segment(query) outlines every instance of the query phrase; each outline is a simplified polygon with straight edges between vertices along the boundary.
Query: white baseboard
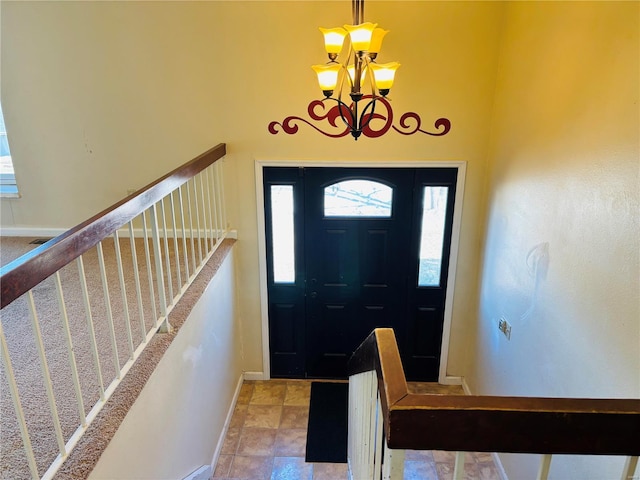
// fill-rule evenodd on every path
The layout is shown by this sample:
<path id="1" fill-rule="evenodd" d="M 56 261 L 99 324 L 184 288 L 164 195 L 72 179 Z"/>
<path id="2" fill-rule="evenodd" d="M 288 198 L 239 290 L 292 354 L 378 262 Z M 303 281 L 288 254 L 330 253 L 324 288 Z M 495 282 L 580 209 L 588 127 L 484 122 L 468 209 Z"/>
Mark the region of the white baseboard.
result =
<path id="1" fill-rule="evenodd" d="M 29 237 L 52 238 L 64 233 L 69 229 L 60 228 L 20 227 L 2 227 L 0 230 L 0 235 L 8 237 Z"/>
<path id="2" fill-rule="evenodd" d="M 461 385 L 466 395 L 472 395 L 470 388 L 467 383 L 465 378 L 463 376 L 462 379 Z"/>
<path id="3" fill-rule="evenodd" d="M 193 472 L 182 480 L 209 480 L 213 474 L 212 469 L 210 465 L 204 465 Z"/>
<path id="4" fill-rule="evenodd" d="M 205 477 L 204 480 L 207 480 L 212 477 L 224 443 L 232 417 L 234 412 L 244 379 L 244 376 L 241 374 L 238 380 L 232 401 L 229 407 L 223 428 L 217 442 L 211 464 L 209 465 L 210 473 L 209 477 Z M 192 480 L 200 480 L 199 476 L 198 478 Z M 189 476 L 189 480 L 191 480 Z"/>
<path id="5" fill-rule="evenodd" d="M 463 379 L 463 377 L 455 376 L 446 376 L 440 379 L 439 378 L 439 383 L 443 385 L 462 385 Z"/>
<path id="6" fill-rule="evenodd" d="M 270 379 L 266 376 L 265 376 L 264 372 L 244 372 L 244 379 L 247 380 L 267 380 Z"/>

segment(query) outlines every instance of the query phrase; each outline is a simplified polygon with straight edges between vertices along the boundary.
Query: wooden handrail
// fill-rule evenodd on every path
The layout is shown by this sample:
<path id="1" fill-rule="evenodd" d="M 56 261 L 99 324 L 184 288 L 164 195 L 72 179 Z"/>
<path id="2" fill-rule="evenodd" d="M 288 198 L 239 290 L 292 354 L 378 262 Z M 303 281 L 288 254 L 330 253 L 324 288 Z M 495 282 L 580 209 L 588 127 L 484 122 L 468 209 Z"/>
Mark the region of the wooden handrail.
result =
<path id="1" fill-rule="evenodd" d="M 393 329 L 375 329 L 355 352 L 349 363 L 349 375 L 376 370 L 381 399 L 387 444 L 392 449 L 504 452 L 519 453 L 614 455 L 640 456 L 640 443 L 637 436 L 640 431 L 640 399 L 590 399 L 412 394 L 408 390 Z"/>
<path id="2" fill-rule="evenodd" d="M 101 241 L 194 176 L 226 155 L 226 144 L 219 144 L 214 147 L 136 192 L 66 232 L 38 247 L 12 262 L 0 268 L 0 308 L 3 308 L 72 261 L 93 247 Z"/>

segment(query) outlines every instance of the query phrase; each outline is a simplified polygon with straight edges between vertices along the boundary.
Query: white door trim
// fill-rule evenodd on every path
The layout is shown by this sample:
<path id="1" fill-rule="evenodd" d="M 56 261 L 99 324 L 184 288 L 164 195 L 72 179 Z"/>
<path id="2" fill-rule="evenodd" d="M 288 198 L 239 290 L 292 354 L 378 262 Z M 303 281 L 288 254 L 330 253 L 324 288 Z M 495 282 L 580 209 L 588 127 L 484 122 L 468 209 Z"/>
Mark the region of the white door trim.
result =
<path id="1" fill-rule="evenodd" d="M 346 168 L 354 167 L 371 168 L 458 168 L 452 230 L 448 278 L 448 285 L 445 298 L 444 317 L 439 374 L 439 383 L 445 384 L 460 383 L 457 377 L 447 376 L 447 369 L 452 319 L 453 302 L 455 286 L 462 214 L 467 161 L 384 161 L 374 162 L 306 161 L 293 160 L 289 161 L 277 160 L 255 159 L 255 168 L 259 260 L 260 304 L 262 331 L 263 375 L 265 380 L 270 378 L 270 361 L 268 307 L 266 249 L 264 192 L 263 183 L 263 167 L 313 167 Z"/>

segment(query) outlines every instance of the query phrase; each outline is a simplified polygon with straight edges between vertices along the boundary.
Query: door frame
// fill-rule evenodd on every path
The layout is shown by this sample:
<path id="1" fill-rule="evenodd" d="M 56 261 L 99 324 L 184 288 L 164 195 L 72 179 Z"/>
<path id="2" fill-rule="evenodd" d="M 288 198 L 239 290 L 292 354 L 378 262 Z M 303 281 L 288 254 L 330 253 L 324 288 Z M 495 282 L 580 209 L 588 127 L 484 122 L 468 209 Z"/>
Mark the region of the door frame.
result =
<path id="1" fill-rule="evenodd" d="M 259 259 L 260 307 L 262 339 L 262 346 L 263 370 L 260 375 L 254 373 L 250 379 L 270 380 L 270 358 L 268 304 L 267 263 L 263 174 L 263 168 L 268 167 L 373 168 L 454 168 L 458 170 L 453 218 L 447 290 L 445 295 L 444 318 L 438 380 L 440 384 L 453 385 L 462 385 L 462 377 L 452 376 L 447 376 L 449 345 L 451 330 L 453 302 L 455 287 L 465 181 L 467 161 L 431 161 L 425 160 L 370 162 L 318 161 L 284 160 L 255 159 L 254 163 L 256 187 L 256 199 Z"/>

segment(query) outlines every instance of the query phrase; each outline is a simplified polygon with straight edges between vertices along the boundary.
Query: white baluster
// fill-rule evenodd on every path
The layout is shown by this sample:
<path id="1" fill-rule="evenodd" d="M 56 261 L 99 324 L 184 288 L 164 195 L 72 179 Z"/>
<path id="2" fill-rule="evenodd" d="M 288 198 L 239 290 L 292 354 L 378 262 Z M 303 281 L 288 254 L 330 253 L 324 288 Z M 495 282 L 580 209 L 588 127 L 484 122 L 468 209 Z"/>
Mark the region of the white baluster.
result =
<path id="1" fill-rule="evenodd" d="M 546 454 L 542 456 L 537 476 L 537 480 L 547 480 L 550 468 L 552 458 L 552 454 Z"/>
<path id="2" fill-rule="evenodd" d="M 19 427 L 23 445 L 32 479 L 37 480 L 40 478 L 38 472 L 32 446 L 28 432 L 23 409 L 20 401 L 18 389 L 11 360 L 2 326 L 2 322 L 0 320 L 0 355 L 2 359 L 6 377 L 9 385 L 9 389 L 11 396 Z"/>
<path id="3" fill-rule="evenodd" d="M 69 324 L 68 317 L 65 304 L 60 275 L 57 271 L 55 277 L 57 297 L 59 305 L 65 339 L 67 346 L 68 357 L 77 401 L 78 411 L 82 426 L 86 427 L 86 418 L 79 377 Z"/>
<path id="4" fill-rule="evenodd" d="M 123 306 L 123 313 L 129 349 L 129 358 L 134 359 L 134 349 L 133 340 L 130 322 L 130 317 L 126 292 L 126 287 L 119 239 L 118 231 L 116 230 L 113 235 L 114 239 L 114 246 L 115 250 L 119 281 Z"/>
<path id="5" fill-rule="evenodd" d="M 77 258 L 77 262 L 79 273 L 79 278 L 82 291 L 88 330 L 96 375 L 98 382 L 100 394 L 100 398 L 103 402 L 105 399 L 105 393 L 103 380 L 95 333 L 92 316 L 89 296 L 82 256 Z"/>
<path id="6" fill-rule="evenodd" d="M 66 451 L 65 444 L 61 428 L 50 375 L 43 344 L 41 331 L 39 325 L 35 304 L 31 289 L 28 293 L 28 303 L 31 316 L 32 326 L 38 352 L 45 389 L 48 400 L 56 437 L 60 454 L 62 457 L 66 457 Z"/>
<path id="7" fill-rule="evenodd" d="M 158 319 L 158 323 L 161 323 L 159 327 L 159 331 L 166 333 L 170 331 L 170 327 L 167 316 L 167 303 L 164 285 L 164 278 L 161 253 L 160 241 L 159 236 L 156 205 L 155 204 L 150 207 L 150 218 L 153 248 L 154 252 L 156 272 L 156 282 L 158 291 L 158 295 L 160 303 L 160 313 L 161 317 Z"/>
<path id="8" fill-rule="evenodd" d="M 222 196 L 221 188 L 220 183 L 220 166 L 218 161 L 214 165 L 215 192 L 216 198 L 216 215 L 219 220 L 218 225 L 218 231 L 221 238 L 224 234 L 225 228 L 224 220 Z"/>
<path id="9" fill-rule="evenodd" d="M 163 229 L 162 230 L 163 234 L 165 258 L 166 274 L 167 284 L 169 296 L 168 294 L 169 304 L 174 304 L 173 285 L 171 270 L 169 252 L 167 232 L 165 211 L 164 204 L 164 199 L 159 201 L 160 207 L 160 212 L 162 220 Z"/>
<path id="10" fill-rule="evenodd" d="M 137 255 L 133 225 L 133 220 L 129 224 L 130 246 L 131 247 L 134 276 L 134 283 L 135 281 L 137 299 L 140 328 L 141 329 L 142 343 L 146 343 L 146 327 L 144 321 L 144 307 L 142 299 L 142 293 L 141 289 Z"/>
<path id="11" fill-rule="evenodd" d="M 145 254 L 146 265 L 148 274 L 148 278 L 149 292 L 151 303 L 153 322 L 156 323 L 158 319 L 156 304 L 152 267 L 150 256 L 149 241 L 147 228 L 146 215 L 146 211 L 142 211 L 143 235 Z"/>
<path id="12" fill-rule="evenodd" d="M 219 183 L 220 195 L 220 199 L 222 215 L 222 220 L 223 232 L 227 231 L 226 205 L 226 199 L 224 191 L 224 160 L 222 159 L 214 165 L 219 165 L 220 179 Z"/>
<path id="13" fill-rule="evenodd" d="M 399 449 L 390 449 L 386 443 L 385 439 L 385 459 L 383 463 L 383 480 L 403 480 L 404 466 L 405 450 Z"/>
<path id="14" fill-rule="evenodd" d="M 629 456 L 626 460 L 622 476 L 622 480 L 634 480 L 634 474 L 637 468 L 639 456 Z"/>
<path id="15" fill-rule="evenodd" d="M 205 189 L 203 179 L 205 173 L 203 170 L 198 176 L 200 183 L 200 189 L 201 197 L 202 205 L 201 203 L 202 211 L 203 224 L 204 238 L 204 250 L 205 256 L 209 254 L 210 249 L 209 240 L 209 234 L 207 222 L 207 212 L 205 200 Z"/>
<path id="16" fill-rule="evenodd" d="M 176 221 L 175 209 L 174 196 L 174 190 L 169 196 L 170 200 L 171 212 L 171 216 L 173 228 L 173 238 L 174 252 L 176 267 L 176 272 L 178 284 L 178 290 L 182 292 L 183 283 L 182 278 L 179 253 L 178 242 L 177 228 Z"/>
<path id="17" fill-rule="evenodd" d="M 374 374 L 375 401 L 375 430 L 374 445 L 375 449 L 374 456 L 374 469 L 373 478 L 376 479 L 381 478 L 382 458 L 382 453 L 384 440 L 383 419 L 379 391 L 377 387 L 377 376 L 375 372 L 371 372 Z"/>
<path id="18" fill-rule="evenodd" d="M 454 466 L 453 480 L 462 480 L 464 477 L 464 463 L 465 453 L 457 451 L 456 454 Z"/>
<path id="19" fill-rule="evenodd" d="M 197 184 L 194 177 L 192 179 L 193 191 L 195 212 L 197 231 L 198 249 L 199 257 L 199 261 L 198 266 L 202 265 L 203 261 L 201 238 L 200 214 L 199 212 L 198 199 Z"/>
<path id="20" fill-rule="evenodd" d="M 348 420 L 348 459 L 349 467 L 353 479 L 361 478 L 361 472 L 360 457 L 361 453 L 360 436 L 360 407 L 362 399 L 362 395 L 361 374 L 349 376 L 349 388 L 348 401 L 349 405 Z"/>
<path id="21" fill-rule="evenodd" d="M 220 234 L 221 230 L 221 223 L 220 225 L 221 220 L 219 216 L 218 207 L 217 195 L 216 172 L 216 164 L 213 164 L 210 168 L 210 173 L 212 185 L 212 211 L 214 219 L 215 231 L 216 242 L 217 244 L 221 236 Z"/>
<path id="22" fill-rule="evenodd" d="M 187 201 L 189 208 L 189 219 L 190 233 L 191 253 L 194 276 L 197 269 L 197 265 L 195 257 L 195 246 L 193 228 L 193 209 L 191 199 L 191 195 L 188 180 L 185 184 L 185 189 L 187 193 Z"/>
<path id="23" fill-rule="evenodd" d="M 114 367 L 116 372 L 116 378 L 121 379 L 121 369 L 119 360 L 118 351 L 112 312 L 105 265 L 102 242 L 98 242 L 97 247 L 99 264 L 101 275 L 106 312 L 108 326 L 111 343 Z"/>
<path id="24" fill-rule="evenodd" d="M 190 278 L 189 268 L 188 253 L 186 235 L 185 226 L 186 222 L 185 220 L 183 200 L 182 191 L 182 187 L 178 187 L 178 195 L 180 212 L 181 220 L 181 228 L 183 248 L 183 253 L 185 269 L 186 278 L 186 282 L 188 282 Z"/>
<path id="25" fill-rule="evenodd" d="M 211 249 L 213 249 L 217 243 L 217 235 L 215 229 L 213 210 L 211 190 L 211 183 L 210 179 L 212 168 L 210 165 L 205 171 L 206 182 L 207 188 L 206 187 L 207 195 L 207 200 L 209 219 L 209 224 L 211 229 L 210 236 L 211 245 Z"/>

